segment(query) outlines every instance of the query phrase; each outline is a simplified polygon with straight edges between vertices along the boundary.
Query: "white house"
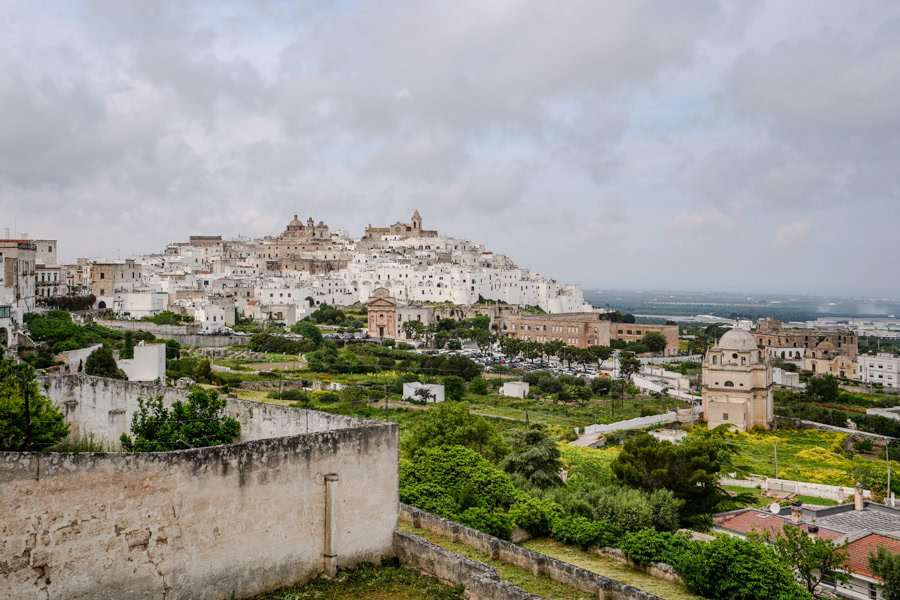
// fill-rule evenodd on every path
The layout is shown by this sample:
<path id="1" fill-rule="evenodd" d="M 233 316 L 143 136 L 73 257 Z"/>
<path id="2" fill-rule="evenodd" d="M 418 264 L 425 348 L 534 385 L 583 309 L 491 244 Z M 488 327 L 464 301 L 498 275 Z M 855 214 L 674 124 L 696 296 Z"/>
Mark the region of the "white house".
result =
<path id="1" fill-rule="evenodd" d="M 522 381 L 507 381 L 500 387 L 500 395 L 505 396 L 519 398 L 525 398 L 529 392 L 529 383 Z"/>
<path id="2" fill-rule="evenodd" d="M 124 371 L 130 381 L 165 381 L 166 367 L 166 344 L 145 344 L 141 341 L 134 349 L 134 358 L 117 360 L 117 366 Z"/>
<path id="3" fill-rule="evenodd" d="M 403 400 L 421 401 L 421 398 L 415 393 L 421 389 L 426 389 L 432 396 L 425 401 L 431 403 L 443 402 L 445 398 L 444 386 L 440 384 L 425 384 L 417 382 L 403 383 Z"/>
<path id="4" fill-rule="evenodd" d="M 218 331 L 226 326 L 225 319 L 225 313 L 224 309 L 214 304 L 207 303 L 200 306 L 194 310 L 194 318 L 197 323 L 201 325 L 201 331 L 210 332 Z"/>
<path id="5" fill-rule="evenodd" d="M 900 387 L 900 357 L 887 353 L 879 353 L 875 356 L 866 354 L 858 357 L 859 372 L 860 380 L 867 383 L 874 383 L 881 384 L 887 387 Z"/>
<path id="6" fill-rule="evenodd" d="M 124 292 L 117 292 L 114 297 L 112 307 L 117 314 L 127 313 L 133 318 L 138 319 L 159 314 L 167 310 L 168 300 L 168 294 L 165 292 L 147 291 L 140 292 L 130 291 Z"/>

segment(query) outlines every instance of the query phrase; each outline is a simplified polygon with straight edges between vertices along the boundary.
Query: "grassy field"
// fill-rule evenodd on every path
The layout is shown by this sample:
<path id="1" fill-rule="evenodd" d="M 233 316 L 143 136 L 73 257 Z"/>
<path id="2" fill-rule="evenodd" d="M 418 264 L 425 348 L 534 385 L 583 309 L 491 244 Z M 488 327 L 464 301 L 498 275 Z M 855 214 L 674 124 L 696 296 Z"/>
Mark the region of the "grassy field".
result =
<path id="1" fill-rule="evenodd" d="M 337 577 L 333 580 L 319 579 L 253 597 L 251 600 L 354 600 L 360 598 L 371 600 L 463 600 L 462 589 L 441 584 L 435 578 L 423 575 L 414 570 L 391 566 L 376 566 L 363 564 L 351 569 L 339 571 Z"/>
<path id="2" fill-rule="evenodd" d="M 664 400 L 643 396 L 625 399 L 624 407 L 617 405 L 612 413 L 610 409 L 611 398 L 600 398 L 589 401 L 580 406 L 561 405 L 537 400 L 526 400 L 503 397 L 496 395 L 482 395 L 467 394 L 465 399 L 471 403 L 473 411 L 488 415 L 524 421 L 527 407 L 528 419 L 532 422 L 563 427 L 582 427 L 593 424 L 603 424 L 641 416 L 642 410 L 648 410 L 655 414 L 659 414 L 674 407 L 685 408 L 687 404 L 670 398 Z"/>
<path id="3" fill-rule="evenodd" d="M 747 466 L 751 473 L 774 477 L 774 450 L 777 442 L 778 478 L 853 487 L 860 471 L 870 471 L 874 477 L 887 479 L 887 465 L 885 461 L 876 459 L 870 455 L 856 455 L 851 459 L 834 452 L 846 438 L 846 434 L 811 430 L 772 430 L 774 431 L 735 433 L 731 435 L 739 450 L 738 464 Z M 893 470 L 900 469 L 900 463 L 891 460 Z"/>
<path id="4" fill-rule="evenodd" d="M 763 508 L 770 506 L 774 499 L 768 496 L 763 496 L 761 488 L 745 488 L 737 486 L 722 486 L 722 488 L 733 494 L 748 494 L 754 497 L 755 502 L 747 505 L 752 507 Z M 798 500 L 806 504 L 812 504 L 822 506 L 833 506 L 838 504 L 836 501 L 824 498 L 802 495 L 797 495 L 792 498 L 792 500 Z M 782 500 L 780 503 L 783 506 L 790 504 L 791 500 Z"/>
<path id="5" fill-rule="evenodd" d="M 642 590 L 670 600 L 695 600 L 703 597 L 692 593 L 683 585 L 652 576 L 643 572 L 632 569 L 626 565 L 610 559 L 566 545 L 556 541 L 542 538 L 524 542 L 522 546 L 616 580 L 633 586 Z"/>

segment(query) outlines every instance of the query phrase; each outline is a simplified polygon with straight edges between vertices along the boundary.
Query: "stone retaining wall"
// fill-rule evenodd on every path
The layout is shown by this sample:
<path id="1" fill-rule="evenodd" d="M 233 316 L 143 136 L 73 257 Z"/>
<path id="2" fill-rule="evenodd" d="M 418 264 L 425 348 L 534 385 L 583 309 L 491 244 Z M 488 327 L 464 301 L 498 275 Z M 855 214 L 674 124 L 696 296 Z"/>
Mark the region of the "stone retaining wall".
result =
<path id="1" fill-rule="evenodd" d="M 436 578 L 443 583 L 451 585 L 463 585 L 466 597 L 472 600 L 544 600 L 543 598 L 525 591 L 501 579 L 493 568 L 445 549 L 418 536 L 402 531 L 394 531 L 393 551 L 402 566 L 420 571 Z"/>
<path id="2" fill-rule="evenodd" d="M 488 554 L 493 560 L 500 560 L 530 571 L 536 575 L 543 575 L 554 581 L 608 600 L 663 600 L 658 597 L 623 583 L 562 561 L 539 553 L 432 514 L 417 508 L 400 503 L 399 518 L 410 523 L 415 527 L 434 532 Z"/>

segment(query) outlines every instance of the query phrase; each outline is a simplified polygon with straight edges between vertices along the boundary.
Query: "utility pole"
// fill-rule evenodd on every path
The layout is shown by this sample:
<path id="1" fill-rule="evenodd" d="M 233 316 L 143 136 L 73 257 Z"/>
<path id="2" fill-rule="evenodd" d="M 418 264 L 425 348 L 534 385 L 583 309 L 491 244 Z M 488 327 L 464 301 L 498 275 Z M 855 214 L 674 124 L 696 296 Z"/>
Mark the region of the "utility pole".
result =
<path id="1" fill-rule="evenodd" d="M 385 420 L 389 419 L 388 418 L 388 386 L 386 383 L 384 386 L 384 392 L 385 396 L 384 405 Z"/>
<path id="2" fill-rule="evenodd" d="M 777 459 L 777 441 L 775 441 L 774 443 L 773 441 L 774 451 L 774 462 L 775 476 L 776 480 L 778 478 Z"/>
<path id="3" fill-rule="evenodd" d="M 885 445 L 886 458 L 887 466 L 887 495 L 890 499 L 891 491 L 891 468 L 889 456 L 889 440 Z"/>

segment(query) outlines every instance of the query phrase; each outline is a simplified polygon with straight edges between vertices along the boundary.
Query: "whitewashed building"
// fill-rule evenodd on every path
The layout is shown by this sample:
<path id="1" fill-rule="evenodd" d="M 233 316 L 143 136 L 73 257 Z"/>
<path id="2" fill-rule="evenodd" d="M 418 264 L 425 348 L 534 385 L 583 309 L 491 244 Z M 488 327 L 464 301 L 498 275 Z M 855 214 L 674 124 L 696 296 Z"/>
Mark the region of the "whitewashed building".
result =
<path id="1" fill-rule="evenodd" d="M 866 383 L 873 383 L 895 388 L 900 387 L 900 357 L 887 353 L 879 353 L 874 356 L 867 354 L 858 356 L 859 379 Z"/>

